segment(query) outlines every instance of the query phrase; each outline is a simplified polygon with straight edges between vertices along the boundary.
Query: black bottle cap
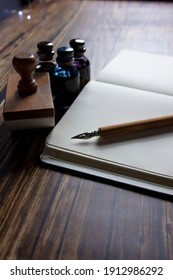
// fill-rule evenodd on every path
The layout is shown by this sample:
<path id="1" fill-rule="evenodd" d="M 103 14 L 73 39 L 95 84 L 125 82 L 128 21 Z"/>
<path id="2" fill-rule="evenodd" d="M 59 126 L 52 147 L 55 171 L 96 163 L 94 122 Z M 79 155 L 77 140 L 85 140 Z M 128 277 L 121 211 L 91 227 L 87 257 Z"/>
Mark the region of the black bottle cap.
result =
<path id="1" fill-rule="evenodd" d="M 53 48 L 53 43 L 48 41 L 42 41 L 38 43 L 37 46 L 38 50 L 42 52 L 51 52 Z"/>
<path id="2" fill-rule="evenodd" d="M 69 43 L 70 45 L 74 50 L 74 51 L 79 52 L 85 52 L 86 50 L 85 46 L 84 48 L 85 44 L 85 41 L 83 39 L 79 38 L 74 38 L 76 39 L 71 39 Z"/>
<path id="3" fill-rule="evenodd" d="M 38 50 L 37 53 L 39 57 L 40 60 L 43 61 L 52 60 L 54 55 L 53 47 L 53 43 L 52 43 L 48 41 L 42 41 L 38 43 L 37 46 Z"/>
<path id="4" fill-rule="evenodd" d="M 57 59 L 56 57 L 57 62 L 68 62 L 73 61 L 74 57 L 74 52 L 73 48 L 64 46 L 57 49 Z"/>

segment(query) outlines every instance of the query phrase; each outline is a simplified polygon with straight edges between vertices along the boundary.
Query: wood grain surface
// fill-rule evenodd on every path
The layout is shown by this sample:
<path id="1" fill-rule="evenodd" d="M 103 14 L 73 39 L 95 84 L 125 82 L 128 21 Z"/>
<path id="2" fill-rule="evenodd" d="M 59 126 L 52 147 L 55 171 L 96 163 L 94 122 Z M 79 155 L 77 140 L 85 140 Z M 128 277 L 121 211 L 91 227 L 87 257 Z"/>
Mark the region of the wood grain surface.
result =
<path id="1" fill-rule="evenodd" d="M 70 171 L 45 165 L 38 159 L 50 129 L 12 133 L 7 130 L 1 121 L 0 132 L 0 259 L 158 259 L 173 259 L 173 202 L 171 197 L 156 194 L 138 190 L 133 187 L 100 179 Z M 49 40 L 53 41 L 55 50 L 59 47 L 68 44 L 69 40 L 75 37 L 82 37 L 86 40 L 87 55 L 91 62 L 91 78 L 95 79 L 100 70 L 122 49 L 128 49 L 162 54 L 173 55 L 173 22 L 172 18 L 173 10 L 173 3 L 164 1 L 100 1 L 60 0 L 50 2 L 44 5 L 34 3 L 31 13 L 31 20 L 22 19 L 16 14 L 0 22 L 0 82 L 1 100 L 3 100 L 8 76 L 13 71 L 11 61 L 15 54 L 26 50 L 36 54 L 36 46 L 38 41 Z"/>

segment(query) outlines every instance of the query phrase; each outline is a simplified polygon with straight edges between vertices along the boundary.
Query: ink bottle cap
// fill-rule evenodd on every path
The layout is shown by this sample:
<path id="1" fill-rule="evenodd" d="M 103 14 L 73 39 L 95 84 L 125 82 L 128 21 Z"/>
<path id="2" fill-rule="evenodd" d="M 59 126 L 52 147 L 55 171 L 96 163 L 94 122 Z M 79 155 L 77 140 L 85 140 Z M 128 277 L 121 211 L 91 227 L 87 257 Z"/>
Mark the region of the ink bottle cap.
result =
<path id="1" fill-rule="evenodd" d="M 45 61 L 52 60 L 54 55 L 53 47 L 53 43 L 48 41 L 42 41 L 38 43 L 37 46 L 38 50 L 37 53 L 39 57 L 39 58 L 41 61 Z"/>
<path id="2" fill-rule="evenodd" d="M 82 53 L 80 52 L 84 53 L 86 50 L 85 46 L 85 42 L 84 40 L 79 38 L 74 38 L 76 39 L 71 39 L 69 43 L 70 45 L 74 50 L 74 55 L 78 54 L 76 53 Z"/>
<path id="3" fill-rule="evenodd" d="M 64 46 L 65 47 L 61 47 L 57 49 L 57 57 L 56 59 L 57 63 L 61 63 L 66 62 L 64 63 L 73 62 L 74 60 L 74 52 L 73 48 Z"/>
<path id="4" fill-rule="evenodd" d="M 53 43 L 48 41 L 42 41 L 38 43 L 37 46 L 38 50 L 40 51 L 51 52 L 53 48 Z"/>

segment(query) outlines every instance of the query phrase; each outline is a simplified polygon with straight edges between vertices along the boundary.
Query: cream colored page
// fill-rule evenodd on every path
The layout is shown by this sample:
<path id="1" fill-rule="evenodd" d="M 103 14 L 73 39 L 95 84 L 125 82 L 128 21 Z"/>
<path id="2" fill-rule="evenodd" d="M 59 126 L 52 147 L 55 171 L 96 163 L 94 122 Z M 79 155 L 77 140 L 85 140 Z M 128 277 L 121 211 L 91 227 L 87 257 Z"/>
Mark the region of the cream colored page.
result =
<path id="1" fill-rule="evenodd" d="M 154 93 L 141 91 L 103 83 L 99 82 L 91 81 L 86 87 L 62 119 L 53 130 L 47 139 L 47 144 L 69 151 L 102 159 L 107 161 L 111 161 L 125 165 L 157 173 L 165 174 L 168 176 L 173 176 L 173 151 L 172 147 L 173 139 L 173 132 L 160 135 L 125 141 L 120 141 L 104 144 L 100 144 L 100 138 L 98 137 L 87 140 L 77 140 L 71 139 L 71 137 L 82 132 L 95 130 L 101 126 L 142 119 L 172 114 L 173 110 L 173 98 L 169 96 L 159 95 Z"/>
<path id="2" fill-rule="evenodd" d="M 97 80 L 118 85 L 156 92 L 163 94 L 173 95 L 173 57 L 148 53 L 137 52 L 133 51 L 123 50 L 102 70 L 98 76 Z"/>

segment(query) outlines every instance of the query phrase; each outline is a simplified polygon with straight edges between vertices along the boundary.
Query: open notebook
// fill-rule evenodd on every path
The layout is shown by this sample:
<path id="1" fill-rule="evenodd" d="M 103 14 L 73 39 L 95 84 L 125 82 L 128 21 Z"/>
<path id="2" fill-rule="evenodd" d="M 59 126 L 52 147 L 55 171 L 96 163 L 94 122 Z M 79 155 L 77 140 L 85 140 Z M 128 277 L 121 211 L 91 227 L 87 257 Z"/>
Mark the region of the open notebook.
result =
<path id="1" fill-rule="evenodd" d="M 152 190 L 173 195 L 173 131 L 167 130 L 162 133 L 155 133 L 132 138 L 116 139 L 102 139 L 98 136 L 88 140 L 81 140 L 71 139 L 72 136 L 88 131 L 96 130 L 101 126 L 116 124 L 120 123 L 169 115 L 173 115 L 173 58 L 171 57 L 124 50 L 103 69 L 100 74 L 97 81 L 90 81 L 85 87 L 78 97 L 64 116 L 47 137 L 44 149 L 41 155 L 41 160 L 47 163 L 60 166 L 109 179 Z"/>

